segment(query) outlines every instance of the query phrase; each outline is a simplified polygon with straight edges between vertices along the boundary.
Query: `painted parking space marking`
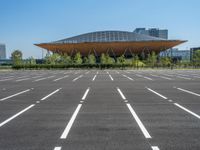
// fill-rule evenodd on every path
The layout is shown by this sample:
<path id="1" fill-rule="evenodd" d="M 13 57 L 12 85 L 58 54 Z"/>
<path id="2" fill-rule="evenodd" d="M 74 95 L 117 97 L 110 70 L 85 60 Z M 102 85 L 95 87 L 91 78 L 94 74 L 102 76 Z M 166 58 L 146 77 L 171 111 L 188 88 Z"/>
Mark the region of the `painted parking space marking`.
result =
<path id="1" fill-rule="evenodd" d="M 25 81 L 31 79 L 29 78 L 23 78 L 25 79 L 20 79 L 16 80 L 16 82 Z"/>
<path id="2" fill-rule="evenodd" d="M 136 74 L 135 73 L 136 76 L 144 78 L 148 80 L 153 81 L 153 79 L 142 75 Z"/>
<path id="3" fill-rule="evenodd" d="M 92 81 L 96 81 L 95 80 L 97 76 L 98 75 L 95 75 L 92 80 Z"/>
<path id="4" fill-rule="evenodd" d="M 91 72 L 89 71 L 84 74 L 89 74 Z"/>
<path id="5" fill-rule="evenodd" d="M 49 79 L 54 77 L 56 76 L 50 76 L 48 77 L 42 78 L 32 81 L 34 82 L 43 81 L 41 80 Z"/>
<path id="6" fill-rule="evenodd" d="M 56 90 L 46 96 L 41 99 L 42 101 L 48 98 L 61 90 L 63 88 L 60 88 Z"/>
<path id="7" fill-rule="evenodd" d="M 27 75 L 25 76 L 16 77 L 19 79 L 23 78 L 27 78 L 28 76 Z"/>
<path id="8" fill-rule="evenodd" d="M 112 82 L 113 81 L 114 81 L 113 77 L 109 74 L 109 76 Z"/>
<path id="9" fill-rule="evenodd" d="M 200 97 L 200 94 L 198 94 L 194 92 L 184 89 L 180 88 L 176 88 L 179 90 L 193 95 L 198 96 Z"/>
<path id="10" fill-rule="evenodd" d="M 178 78 L 189 80 L 191 80 L 191 78 L 189 78 L 181 76 L 175 76 Z"/>
<path id="11" fill-rule="evenodd" d="M 90 88 L 88 88 L 85 92 L 82 98 L 82 100 L 85 100 L 90 90 Z"/>
<path id="12" fill-rule="evenodd" d="M 152 138 L 150 135 L 141 121 L 134 110 L 133 109 L 129 103 L 127 104 L 126 104 L 134 118 L 139 126 L 141 130 L 145 137 L 146 138 Z"/>
<path id="13" fill-rule="evenodd" d="M 11 117 L 7 119 L 1 123 L 0 122 L 0 127 L 4 126 L 6 124 L 17 117 L 23 113 L 27 111 L 36 105 L 34 104 L 33 104 L 29 106 L 24 109 Z"/>
<path id="14" fill-rule="evenodd" d="M 0 101 L 3 101 L 11 98 L 22 94 L 30 91 L 34 89 L 32 88 L 33 89 L 28 89 L 15 94 L 9 96 L 4 98 L 0 99 Z"/>
<path id="15" fill-rule="evenodd" d="M 197 114 L 193 112 L 181 105 L 177 103 L 173 103 L 174 105 L 178 107 L 192 115 L 199 119 L 200 119 L 200 116 Z M 151 89 L 149 88 L 147 88 L 148 90 L 163 98 L 165 99 L 169 99 L 168 98 Z M 168 100 L 169 102 L 173 102 L 173 100 Z"/>
<path id="16" fill-rule="evenodd" d="M 41 78 L 43 76 L 34 76 L 36 77 L 32 77 L 32 79 Z"/>
<path id="17" fill-rule="evenodd" d="M 193 112 L 188 109 L 177 103 L 174 103 L 174 105 L 189 113 L 199 119 L 200 119 L 200 116 L 197 114 Z"/>
<path id="18" fill-rule="evenodd" d="M 151 74 L 150 75 L 152 76 L 165 79 L 170 80 L 172 80 L 172 78 L 162 76 Z"/>
<path id="19" fill-rule="evenodd" d="M 54 150 L 61 150 L 63 148 L 61 147 L 55 147 Z"/>
<path id="20" fill-rule="evenodd" d="M 52 81 L 54 81 L 55 82 L 66 78 L 70 76 L 67 75 L 66 76 L 58 78 Z"/>
<path id="21" fill-rule="evenodd" d="M 145 137 L 145 138 L 149 139 L 152 138 L 147 130 L 141 121 L 136 113 L 132 107 L 129 103 L 126 103 L 127 106 L 133 117 L 137 123 L 142 132 Z M 117 87 L 117 89 L 119 93 L 123 100 L 127 101 L 126 98 L 120 89 Z"/>
<path id="22" fill-rule="evenodd" d="M 152 148 L 151 146 L 152 150 L 160 150 L 158 146 L 152 146 Z"/>
<path id="23" fill-rule="evenodd" d="M 15 79 L 13 78 L 10 78 L 6 79 L 1 79 L 0 81 L 7 81 Z"/>
<path id="24" fill-rule="evenodd" d="M 72 80 L 74 82 L 83 77 L 83 75 L 81 75 L 76 78 Z"/>
<path id="25" fill-rule="evenodd" d="M 146 87 L 148 90 L 161 97 L 164 99 L 168 99 L 168 98 L 153 90 L 147 87 Z"/>
<path id="26" fill-rule="evenodd" d="M 13 78 L 15 76 L 5 76 L 7 77 L 3 76 L 1 77 L 0 78 L 0 79 Z"/>
<path id="27" fill-rule="evenodd" d="M 135 81 L 130 77 L 128 76 L 123 74 L 122 76 L 123 76 L 128 79 L 132 81 Z"/>
<path id="28" fill-rule="evenodd" d="M 117 89 L 118 91 L 123 100 L 126 100 L 126 98 L 122 92 L 118 87 Z"/>
<path id="29" fill-rule="evenodd" d="M 63 132 L 60 138 L 61 139 L 66 139 L 71 128 L 77 116 L 77 115 L 79 112 L 82 106 L 82 104 L 79 104 L 73 114 L 71 118 Z"/>

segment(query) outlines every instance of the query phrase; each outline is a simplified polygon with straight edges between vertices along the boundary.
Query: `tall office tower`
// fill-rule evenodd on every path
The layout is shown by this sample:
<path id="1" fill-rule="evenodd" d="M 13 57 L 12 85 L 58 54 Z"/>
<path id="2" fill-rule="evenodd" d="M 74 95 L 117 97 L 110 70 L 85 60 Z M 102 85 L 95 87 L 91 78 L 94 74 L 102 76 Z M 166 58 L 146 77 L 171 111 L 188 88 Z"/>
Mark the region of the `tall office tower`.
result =
<path id="1" fill-rule="evenodd" d="M 147 30 L 145 29 L 147 28 L 136 28 L 134 31 L 134 33 L 142 34 L 151 36 L 165 39 L 168 39 L 168 30 L 164 29 L 166 30 L 161 30 L 157 28 L 151 28 Z"/>
<path id="2" fill-rule="evenodd" d="M 0 59 L 6 59 L 6 48 L 5 44 L 0 44 Z"/>

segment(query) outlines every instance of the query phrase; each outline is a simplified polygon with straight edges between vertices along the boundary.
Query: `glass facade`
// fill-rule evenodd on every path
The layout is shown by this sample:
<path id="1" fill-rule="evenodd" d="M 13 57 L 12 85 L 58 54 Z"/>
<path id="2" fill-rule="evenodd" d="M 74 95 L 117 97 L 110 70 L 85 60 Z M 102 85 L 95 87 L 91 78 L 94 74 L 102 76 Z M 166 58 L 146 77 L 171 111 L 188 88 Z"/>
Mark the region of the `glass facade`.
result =
<path id="1" fill-rule="evenodd" d="M 71 43 L 79 43 L 96 42 L 121 42 L 138 41 L 160 41 L 164 40 L 164 39 L 153 37 L 145 35 L 135 33 L 131 32 L 121 31 L 101 31 L 99 32 L 95 32 L 84 34 L 77 36 L 61 40 L 53 42 L 51 42 L 56 44 Z"/>
<path id="2" fill-rule="evenodd" d="M 0 44 L 0 59 L 6 59 L 6 48 L 5 44 Z"/>
<path id="3" fill-rule="evenodd" d="M 186 61 L 190 61 L 190 50 L 179 50 L 175 48 L 174 49 L 170 49 L 165 52 L 161 52 L 160 54 L 161 58 L 162 56 L 166 56 L 166 53 L 168 56 L 172 56 L 174 59 L 179 60 Z"/>
<path id="4" fill-rule="evenodd" d="M 151 28 L 147 30 L 145 29 L 147 28 L 136 28 L 134 31 L 134 33 L 143 34 L 143 35 L 147 35 L 160 38 L 167 39 L 168 39 L 168 30 L 162 30 L 155 28 Z"/>

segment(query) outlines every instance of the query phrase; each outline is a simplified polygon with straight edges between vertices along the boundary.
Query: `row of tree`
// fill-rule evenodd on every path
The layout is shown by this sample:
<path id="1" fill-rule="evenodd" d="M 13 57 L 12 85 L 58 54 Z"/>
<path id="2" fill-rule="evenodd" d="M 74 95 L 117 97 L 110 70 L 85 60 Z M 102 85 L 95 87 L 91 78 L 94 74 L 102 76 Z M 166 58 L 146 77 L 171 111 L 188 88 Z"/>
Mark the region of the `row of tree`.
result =
<path id="1" fill-rule="evenodd" d="M 148 56 L 144 59 L 140 59 L 142 58 L 138 55 L 135 55 L 134 57 L 130 59 L 126 59 L 124 55 L 120 56 L 115 59 L 111 57 L 107 54 L 101 54 L 101 57 L 97 60 L 95 56 L 92 54 L 86 57 L 82 57 L 80 53 L 79 52 L 75 54 L 76 55 L 72 57 L 66 54 L 62 55 L 56 54 L 58 53 L 51 54 L 47 54 L 45 58 L 44 59 L 43 63 L 47 65 L 69 65 L 73 64 L 77 65 L 84 64 L 88 64 L 93 65 L 98 63 L 99 64 L 107 64 L 114 65 L 112 64 L 123 65 L 130 65 L 134 67 L 153 67 L 151 68 L 158 67 L 172 67 L 175 65 L 181 65 L 192 66 L 190 65 L 196 66 L 200 66 L 200 50 L 199 50 L 197 51 L 196 51 L 193 57 L 193 61 L 188 63 L 176 62 L 176 64 L 174 64 L 172 59 L 169 57 L 159 57 L 155 52 L 151 52 L 153 53 L 146 55 Z M 16 67 L 16 65 L 21 65 L 25 64 L 30 65 L 36 65 L 36 61 L 32 56 L 28 59 L 24 60 L 22 58 L 22 52 L 18 50 L 17 50 L 12 53 L 12 57 L 13 63 Z"/>

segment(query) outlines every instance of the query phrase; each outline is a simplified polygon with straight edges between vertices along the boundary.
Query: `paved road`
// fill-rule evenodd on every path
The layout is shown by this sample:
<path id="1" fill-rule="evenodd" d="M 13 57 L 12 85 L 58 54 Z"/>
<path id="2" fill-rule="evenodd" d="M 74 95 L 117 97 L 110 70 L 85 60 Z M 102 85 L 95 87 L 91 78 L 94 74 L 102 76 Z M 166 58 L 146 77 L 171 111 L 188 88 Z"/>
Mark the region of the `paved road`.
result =
<path id="1" fill-rule="evenodd" d="M 173 71 L 169 70 L 147 70 L 145 71 L 127 70 L 58 70 L 56 71 L 20 71 L 0 72 L 0 149 L 3 150 L 112 150 L 194 150 L 200 150 L 200 71 L 196 70 L 177 70 Z"/>

